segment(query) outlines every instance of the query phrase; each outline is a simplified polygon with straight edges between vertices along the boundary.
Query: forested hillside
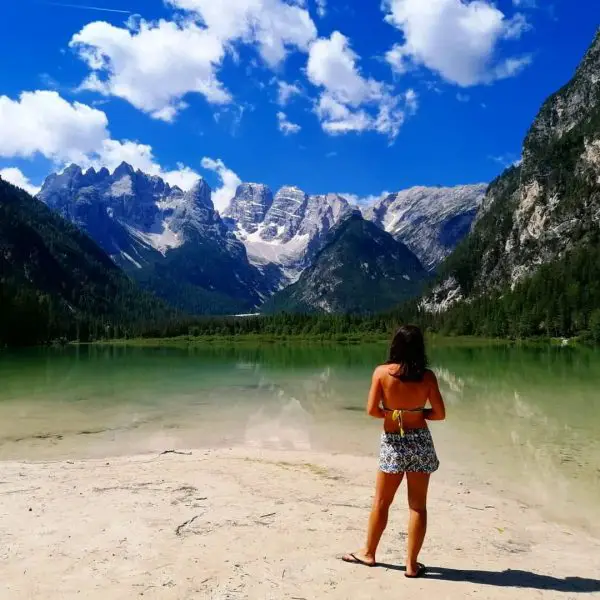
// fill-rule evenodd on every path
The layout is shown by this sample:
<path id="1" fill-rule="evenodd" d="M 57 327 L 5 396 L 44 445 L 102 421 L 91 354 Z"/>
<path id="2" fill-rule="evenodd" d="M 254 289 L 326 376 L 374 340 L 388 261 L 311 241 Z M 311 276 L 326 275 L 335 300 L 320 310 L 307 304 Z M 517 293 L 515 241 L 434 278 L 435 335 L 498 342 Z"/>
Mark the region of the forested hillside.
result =
<path id="1" fill-rule="evenodd" d="M 0 179 L 0 345 L 28 345 L 48 342 L 62 338 L 87 340 L 106 335 L 134 335 L 146 330 L 153 323 L 164 320 L 171 312 L 152 296 L 143 292 L 122 273 L 109 258 L 90 238 L 39 201 L 21 190 Z"/>

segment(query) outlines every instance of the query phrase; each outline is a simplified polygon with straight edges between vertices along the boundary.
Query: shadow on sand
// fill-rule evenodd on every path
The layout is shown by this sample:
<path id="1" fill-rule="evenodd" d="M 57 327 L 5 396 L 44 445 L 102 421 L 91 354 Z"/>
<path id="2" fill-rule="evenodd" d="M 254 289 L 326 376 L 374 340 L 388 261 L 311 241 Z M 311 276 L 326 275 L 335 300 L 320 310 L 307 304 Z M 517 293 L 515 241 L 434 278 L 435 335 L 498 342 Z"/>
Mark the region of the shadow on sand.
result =
<path id="1" fill-rule="evenodd" d="M 600 580 L 580 577 L 571 577 L 561 578 L 524 571 L 511 569 L 502 571 L 465 570 L 428 566 L 425 578 L 456 582 L 466 582 L 475 584 L 502 587 L 527 588 L 539 590 L 548 590 L 573 593 L 585 593 L 600 592 Z M 383 563 L 378 563 L 379 567 L 393 570 L 404 571 L 405 567 Z"/>

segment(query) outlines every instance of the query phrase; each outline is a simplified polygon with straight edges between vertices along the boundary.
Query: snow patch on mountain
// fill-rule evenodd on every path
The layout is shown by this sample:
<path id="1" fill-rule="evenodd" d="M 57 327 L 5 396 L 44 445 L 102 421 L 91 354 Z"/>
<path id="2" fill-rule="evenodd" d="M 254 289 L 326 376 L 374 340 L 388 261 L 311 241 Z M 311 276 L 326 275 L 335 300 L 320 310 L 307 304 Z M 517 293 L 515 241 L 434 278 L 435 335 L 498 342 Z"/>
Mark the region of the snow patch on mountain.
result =
<path id="1" fill-rule="evenodd" d="M 132 235 L 141 241 L 160 252 L 164 256 L 168 250 L 180 247 L 184 241 L 182 237 L 171 229 L 168 222 L 160 223 L 161 231 L 142 231 L 133 227 L 123 224 Z"/>
<path id="2" fill-rule="evenodd" d="M 133 183 L 130 175 L 126 175 L 115 182 L 110 186 L 110 195 L 116 197 L 131 195 L 133 194 Z"/>
<path id="3" fill-rule="evenodd" d="M 340 196 L 333 194 L 318 196 L 310 196 L 296 186 L 284 186 L 273 196 L 269 188 L 261 184 L 243 183 L 238 188 L 234 197 L 224 215 L 225 220 L 238 239 L 244 243 L 251 262 L 260 269 L 270 268 L 278 280 L 272 288 L 277 289 L 295 281 L 321 248 L 329 231 L 336 224 L 351 211 L 348 201 Z"/>

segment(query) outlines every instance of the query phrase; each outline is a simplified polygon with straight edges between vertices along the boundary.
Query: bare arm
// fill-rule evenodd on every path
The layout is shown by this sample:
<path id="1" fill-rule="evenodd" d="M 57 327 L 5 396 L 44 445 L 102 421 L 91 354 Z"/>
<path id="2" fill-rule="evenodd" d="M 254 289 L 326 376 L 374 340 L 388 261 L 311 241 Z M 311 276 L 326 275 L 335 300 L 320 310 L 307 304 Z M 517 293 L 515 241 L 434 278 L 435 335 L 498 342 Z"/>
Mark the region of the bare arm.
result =
<path id="1" fill-rule="evenodd" d="M 439 421 L 444 420 L 446 416 L 445 404 L 439 388 L 437 379 L 434 373 L 430 372 L 429 374 L 430 380 L 429 401 L 431 405 L 431 408 L 424 411 L 424 415 L 425 419 Z"/>
<path id="2" fill-rule="evenodd" d="M 371 417 L 378 418 L 385 418 L 385 412 L 381 409 L 380 403 L 382 396 L 382 387 L 377 368 L 373 374 L 372 381 L 369 393 L 367 405 L 367 412 Z"/>

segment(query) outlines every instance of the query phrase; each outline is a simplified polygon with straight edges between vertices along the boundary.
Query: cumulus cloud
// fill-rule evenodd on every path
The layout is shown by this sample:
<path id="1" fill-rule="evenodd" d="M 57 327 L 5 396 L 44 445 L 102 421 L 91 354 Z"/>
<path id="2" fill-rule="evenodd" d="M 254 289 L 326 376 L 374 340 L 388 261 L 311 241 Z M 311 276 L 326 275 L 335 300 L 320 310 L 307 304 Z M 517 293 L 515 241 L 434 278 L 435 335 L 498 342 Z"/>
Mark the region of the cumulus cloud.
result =
<path id="1" fill-rule="evenodd" d="M 71 104 L 65 100 L 55 91 L 22 92 L 18 99 L 14 100 L 6 96 L 0 96 L 0 156 L 30 158 L 39 153 L 55 161 L 80 161 L 96 150 L 103 140 L 109 137 L 108 130 L 108 120 L 104 112 L 77 102 Z"/>
<path id="2" fill-rule="evenodd" d="M 389 195 L 391 192 L 385 191 L 381 193 L 363 196 L 351 193 L 340 193 L 339 195 L 345 198 L 352 204 L 357 206 L 362 209 L 368 208 Z"/>
<path id="3" fill-rule="evenodd" d="M 326 16 L 327 12 L 327 0 L 316 0 L 316 7 L 318 16 L 322 18 Z"/>
<path id="4" fill-rule="evenodd" d="M 237 41 L 257 45 L 260 55 L 269 66 L 274 67 L 280 64 L 285 58 L 289 47 L 305 51 L 317 35 L 316 27 L 305 7 L 293 2 L 289 3 L 284 0 L 219 0 L 167 0 L 172 6 L 187 11 L 198 19 L 210 33 L 225 43 Z"/>
<path id="5" fill-rule="evenodd" d="M 226 104 L 232 99 L 216 76 L 216 71 L 225 55 L 225 49 L 221 41 L 204 28 L 189 22 L 182 24 L 161 20 L 156 25 L 142 21 L 137 29 L 120 28 L 105 22 L 90 23 L 72 38 L 70 45 L 88 65 L 92 72 L 80 87 L 107 95 L 117 96 L 129 101 L 132 105 L 158 119 L 171 122 L 185 105 L 180 99 L 187 93 L 195 92 L 204 96 L 208 102 L 215 104 Z"/>
<path id="6" fill-rule="evenodd" d="M 436 72 L 447 81 L 465 87 L 514 76 L 531 61 L 529 56 L 515 57 L 502 60 L 497 57 L 498 46 L 504 40 L 515 40 L 531 27 L 520 12 L 509 18 L 491 2 L 487 0 L 402 0 L 383 0 L 383 7 L 386 12 L 386 21 L 402 32 L 404 39 L 403 44 L 396 44 L 386 53 L 385 58 L 395 72 L 401 74 L 415 67 L 422 66 Z"/>
<path id="7" fill-rule="evenodd" d="M 278 97 L 277 101 L 279 105 L 284 106 L 296 95 L 301 95 L 301 90 L 298 86 L 294 84 L 290 84 L 284 81 L 279 80 L 277 81 L 278 91 Z"/>
<path id="8" fill-rule="evenodd" d="M 28 177 L 24 175 L 20 169 L 15 167 L 10 167 L 8 168 L 0 169 L 0 177 L 6 181 L 28 192 L 30 195 L 35 196 L 41 188 L 32 184 Z"/>
<path id="9" fill-rule="evenodd" d="M 280 111 L 277 115 L 279 130 L 285 135 L 289 135 L 298 133 L 301 129 L 300 125 L 294 123 L 288 120 L 286 114 Z"/>
<path id="10" fill-rule="evenodd" d="M 189 168 L 182 166 L 175 170 L 165 171 L 156 160 L 151 146 L 130 140 L 116 140 L 112 138 L 108 128 L 108 119 L 104 111 L 76 102 L 70 103 L 54 91 L 39 91 L 23 92 L 18 99 L 14 100 L 6 96 L 0 96 L 0 156 L 8 158 L 16 157 L 31 158 L 42 156 L 54 163 L 55 168 L 59 168 L 70 162 L 77 163 L 83 168 L 104 166 L 112 170 L 124 161 L 149 174 L 162 176 L 171 183 L 189 183 L 196 174 Z"/>
<path id="11" fill-rule="evenodd" d="M 255 0 L 251 2 L 236 0 L 167 0 L 173 7 L 184 11 L 184 16 L 173 21 L 148 22 L 143 20 L 129 20 L 123 28 L 104 22 L 92 22 L 71 38 L 70 45 L 91 70 L 81 88 L 123 98 L 139 109 L 158 119 L 171 122 L 186 105 L 181 99 L 189 93 L 201 94 L 210 104 L 227 104 L 233 100 L 219 79 L 218 72 L 228 52 L 236 58 L 235 43 L 254 44 L 268 66 L 275 68 L 284 60 L 290 48 L 306 51 L 310 43 L 316 36 L 316 28 L 307 11 L 302 7 L 279 0 Z"/>
<path id="12" fill-rule="evenodd" d="M 227 167 L 221 159 L 213 159 L 208 157 L 204 157 L 201 162 L 202 167 L 215 173 L 220 180 L 221 186 L 213 191 L 212 196 L 213 204 L 218 211 L 223 212 L 229 205 L 235 194 L 237 188 L 242 182 L 236 173 Z"/>
<path id="13" fill-rule="evenodd" d="M 394 95 L 390 87 L 371 78 L 366 78 L 361 74 L 358 64 L 359 57 L 351 48 L 348 38 L 336 30 L 329 38 L 321 38 L 314 42 L 310 48 L 307 69 L 308 79 L 316 86 L 321 87 L 323 91 L 315 106 L 315 112 L 319 118 L 323 129 L 330 134 L 337 134 L 373 130 L 395 139 L 406 116 L 407 103 L 410 104 L 409 111 L 416 107 L 416 95 Z"/>

